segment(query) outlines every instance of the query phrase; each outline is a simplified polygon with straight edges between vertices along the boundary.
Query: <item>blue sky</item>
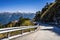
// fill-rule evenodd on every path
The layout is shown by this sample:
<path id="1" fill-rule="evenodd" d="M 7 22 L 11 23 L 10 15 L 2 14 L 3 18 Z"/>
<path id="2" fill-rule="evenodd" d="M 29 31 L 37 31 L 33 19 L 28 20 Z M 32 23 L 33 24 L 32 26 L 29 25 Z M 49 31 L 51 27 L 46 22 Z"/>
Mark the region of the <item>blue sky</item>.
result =
<path id="1" fill-rule="evenodd" d="M 45 6 L 47 2 L 50 3 L 55 1 L 53 0 L 0 0 L 0 12 L 30 12 L 35 13 L 35 12 L 40 10 Z"/>

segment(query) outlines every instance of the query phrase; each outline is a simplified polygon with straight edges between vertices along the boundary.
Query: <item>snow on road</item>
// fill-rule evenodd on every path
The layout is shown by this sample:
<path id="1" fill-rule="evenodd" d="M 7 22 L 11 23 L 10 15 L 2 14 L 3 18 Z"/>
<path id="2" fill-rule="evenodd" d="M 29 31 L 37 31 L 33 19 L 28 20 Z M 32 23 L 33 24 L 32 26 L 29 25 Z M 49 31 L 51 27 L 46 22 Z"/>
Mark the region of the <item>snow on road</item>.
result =
<path id="1" fill-rule="evenodd" d="M 10 40 L 60 40 L 60 36 L 58 35 L 54 32 L 50 30 L 48 30 L 49 28 L 46 29 L 46 27 L 43 26 L 41 26 L 40 29 L 37 32 L 32 33 L 28 35 L 25 35 L 26 36 L 18 37 L 18 38 L 15 38 Z M 53 29 L 53 27 L 51 27 L 50 29 Z M 44 29 L 45 28 L 45 29 Z M 54 29 L 55 30 L 55 29 Z"/>

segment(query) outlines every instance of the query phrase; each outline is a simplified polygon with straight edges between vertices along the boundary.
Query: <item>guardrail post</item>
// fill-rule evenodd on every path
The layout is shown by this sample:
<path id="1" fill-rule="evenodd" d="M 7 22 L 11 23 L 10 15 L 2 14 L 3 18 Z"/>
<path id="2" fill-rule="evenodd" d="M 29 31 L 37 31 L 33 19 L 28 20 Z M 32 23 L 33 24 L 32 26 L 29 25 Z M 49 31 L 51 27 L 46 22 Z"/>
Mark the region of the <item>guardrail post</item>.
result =
<path id="1" fill-rule="evenodd" d="M 10 34 L 8 31 L 8 40 L 9 40 Z"/>

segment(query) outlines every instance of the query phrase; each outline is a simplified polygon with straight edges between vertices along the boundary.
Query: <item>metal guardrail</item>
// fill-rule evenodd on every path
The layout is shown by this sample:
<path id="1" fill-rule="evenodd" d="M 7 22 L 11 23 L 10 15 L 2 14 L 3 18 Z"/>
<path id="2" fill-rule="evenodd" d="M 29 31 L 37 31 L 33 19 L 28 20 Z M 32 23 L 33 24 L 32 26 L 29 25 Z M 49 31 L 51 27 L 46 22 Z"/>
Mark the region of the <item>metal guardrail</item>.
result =
<path id="1" fill-rule="evenodd" d="M 31 28 L 36 28 L 38 26 L 19 26 L 21 27 L 16 27 L 4 28 L 0 29 L 0 33 L 11 32 L 11 31 L 20 30 Z"/>
<path id="2" fill-rule="evenodd" d="M 38 26 L 20 26 L 20 27 L 2 28 L 2 29 L 0 29 L 0 37 L 1 35 L 7 36 L 7 37 L 2 38 L 3 39 L 7 38 L 7 39 L 9 38 L 10 40 L 11 38 L 17 37 L 22 34 L 19 34 L 18 35 L 16 34 L 16 36 L 15 35 L 14 36 L 10 36 L 10 32 L 18 31 L 23 33 L 23 30 L 29 29 L 29 28 L 37 28 Z M 6 35 L 5 35 L 6 34 Z M 1 38 L 0 39 L 1 39 Z"/>

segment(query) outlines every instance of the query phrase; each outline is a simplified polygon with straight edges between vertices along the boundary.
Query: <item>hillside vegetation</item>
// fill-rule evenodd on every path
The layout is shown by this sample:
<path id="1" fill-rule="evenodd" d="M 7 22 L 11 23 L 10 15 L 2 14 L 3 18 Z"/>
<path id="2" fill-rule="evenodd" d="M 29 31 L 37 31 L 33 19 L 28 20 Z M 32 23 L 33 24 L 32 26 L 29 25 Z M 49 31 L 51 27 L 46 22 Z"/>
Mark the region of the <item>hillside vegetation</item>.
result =
<path id="1" fill-rule="evenodd" d="M 34 19 L 36 19 L 33 21 L 39 22 L 46 23 L 50 24 L 49 23 L 53 24 L 52 23 L 56 24 L 54 23 L 57 23 L 57 25 L 60 25 L 60 1 L 58 0 L 56 0 L 55 2 L 48 4 L 47 2 L 45 6 L 42 10 L 43 11 L 40 11 L 36 12 L 36 15 Z"/>

